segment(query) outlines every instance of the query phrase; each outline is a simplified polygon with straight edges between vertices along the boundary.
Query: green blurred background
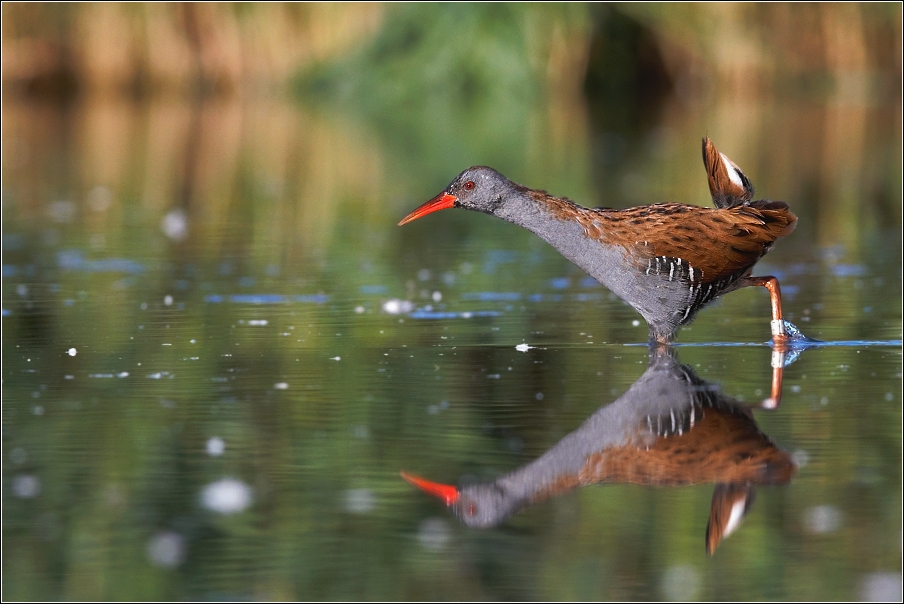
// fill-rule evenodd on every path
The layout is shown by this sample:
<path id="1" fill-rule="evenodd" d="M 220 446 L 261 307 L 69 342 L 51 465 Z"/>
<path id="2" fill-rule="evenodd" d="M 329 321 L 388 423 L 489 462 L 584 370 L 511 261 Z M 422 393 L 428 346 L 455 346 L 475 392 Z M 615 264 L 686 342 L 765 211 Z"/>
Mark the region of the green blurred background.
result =
<path id="1" fill-rule="evenodd" d="M 760 192 L 793 200 L 809 242 L 855 247 L 868 226 L 900 224 L 901 13 L 896 3 L 877 4 L 561 5 L 322 5 L 12 4 L 3 8 L 4 178 L 21 200 L 23 219 L 56 179 L 41 178 L 42 171 L 64 169 L 66 190 L 53 193 L 81 200 L 98 184 L 108 188 L 115 203 L 104 212 L 87 214 L 86 233 L 103 233 L 131 196 L 144 211 L 165 214 L 174 195 L 200 229 L 225 219 L 250 197 L 239 194 L 249 182 L 268 179 L 283 229 L 266 229 L 267 237 L 304 237 L 304 254 L 323 248 L 336 230 L 337 206 L 313 201 L 318 196 L 352 200 L 364 214 L 391 203 L 396 214 L 450 180 L 463 166 L 491 164 L 517 181 L 593 204 L 621 206 L 665 200 L 706 202 L 699 176 L 698 140 L 706 134 L 753 177 Z"/>
<path id="2" fill-rule="evenodd" d="M 750 176 L 761 196 L 787 200 L 801 221 L 763 263 L 785 286 L 791 319 L 812 336 L 828 340 L 901 339 L 902 144 L 901 139 L 902 33 L 900 4 L 2 4 L 3 436 L 3 599 L 837 599 L 901 594 L 901 351 L 833 349 L 809 352 L 786 371 L 792 389 L 778 415 L 763 420 L 765 432 L 810 458 L 789 491 L 776 491 L 712 561 L 702 557 L 702 535 L 711 487 L 661 492 L 621 486 L 582 491 L 487 533 L 466 530 L 397 478 L 402 467 L 448 483 L 465 473 L 490 478 L 534 458 L 641 376 L 647 351 L 581 345 L 646 341 L 646 328 L 630 308 L 581 282 L 582 274 L 537 239 L 481 216 L 450 212 L 399 230 L 394 224 L 470 164 L 489 164 L 516 181 L 591 205 L 619 207 L 662 201 L 710 204 L 700 159 L 700 139 L 706 134 Z M 769 384 L 768 349 L 688 349 L 681 357 L 732 396 L 755 400 Z M 681 341 L 762 341 L 768 311 L 763 293 L 744 290 L 702 314 Z M 254 504 L 243 513 L 218 515 L 198 506 L 198 491 L 224 476 L 237 476 L 254 491 Z M 387 298 L 431 305 L 439 292 L 445 310 L 497 312 L 472 323 L 405 320 L 384 312 Z M 808 531 L 805 519 L 827 501 L 848 520 L 843 531 Z M 474 304 L 473 292 L 541 293 L 543 302 Z M 216 295 L 283 295 L 279 304 L 220 303 Z M 534 361 L 511 348 L 524 340 L 548 346 Z M 427 423 L 425 407 L 449 401 L 449 415 Z M 511 371 L 513 384 L 474 380 Z M 227 442 L 225 455 L 208 453 L 214 436 Z"/>

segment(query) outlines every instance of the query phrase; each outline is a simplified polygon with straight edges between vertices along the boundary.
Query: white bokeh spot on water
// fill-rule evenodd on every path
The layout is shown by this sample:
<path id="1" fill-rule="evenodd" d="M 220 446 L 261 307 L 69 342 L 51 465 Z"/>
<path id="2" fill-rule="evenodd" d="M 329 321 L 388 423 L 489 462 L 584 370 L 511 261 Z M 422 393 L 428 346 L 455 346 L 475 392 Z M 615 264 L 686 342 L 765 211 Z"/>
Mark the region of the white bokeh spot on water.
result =
<path id="1" fill-rule="evenodd" d="M 188 231 L 188 220 L 186 214 L 181 210 L 177 209 L 169 212 L 163 217 L 160 224 L 160 228 L 167 237 L 174 241 L 182 241 L 187 237 Z"/>
<path id="2" fill-rule="evenodd" d="M 15 476 L 12 483 L 12 491 L 15 496 L 24 499 L 28 499 L 33 498 L 40 494 L 41 488 L 40 480 L 36 476 L 28 474 Z"/>
<path id="3" fill-rule="evenodd" d="M 446 521 L 440 518 L 433 517 L 423 520 L 420 524 L 418 534 L 418 539 L 421 545 L 426 549 L 437 551 L 441 550 L 445 548 L 450 538 L 450 530 Z"/>
<path id="4" fill-rule="evenodd" d="M 73 348 L 68 349 L 67 354 L 72 357 L 76 356 L 77 352 L 76 348 L 72 347 Z"/>
<path id="5" fill-rule="evenodd" d="M 792 457 L 794 461 L 798 468 L 802 468 L 806 466 L 809 462 L 810 457 L 806 450 L 802 449 L 797 449 L 792 453 Z"/>
<path id="6" fill-rule="evenodd" d="M 184 537 L 178 533 L 171 531 L 162 531 L 155 534 L 149 539 L 146 550 L 148 559 L 153 565 L 164 568 L 174 568 L 179 566 L 184 562 L 186 546 Z"/>
<path id="7" fill-rule="evenodd" d="M 662 577 L 661 584 L 662 591 L 665 600 L 672 601 L 693 601 L 699 599 L 700 586 L 701 582 L 699 571 L 695 567 L 688 565 L 678 565 L 666 569 Z"/>
<path id="8" fill-rule="evenodd" d="M 346 511 L 356 514 L 366 514 L 372 511 L 375 506 L 375 498 L 372 490 L 366 488 L 348 489 L 345 494 L 344 507 Z"/>
<path id="9" fill-rule="evenodd" d="M 804 514 L 804 523 L 809 532 L 819 534 L 831 533 L 836 531 L 842 526 L 842 513 L 837 507 L 830 505 L 819 505 L 808 508 Z"/>
<path id="10" fill-rule="evenodd" d="M 414 309 L 414 305 L 411 301 L 396 299 L 391 299 L 384 302 L 381 309 L 388 314 L 394 315 L 408 313 Z"/>
<path id="11" fill-rule="evenodd" d="M 902 602 L 902 583 L 901 574 L 894 572 L 874 572 L 866 575 L 861 581 L 859 593 L 859 600 L 867 602 Z"/>
<path id="12" fill-rule="evenodd" d="M 252 501 L 252 489 L 242 481 L 234 478 L 223 478 L 204 487 L 201 493 L 201 503 L 205 508 L 214 512 L 226 515 L 238 513 L 249 507 Z"/>
<path id="13" fill-rule="evenodd" d="M 206 450 L 209 455 L 214 457 L 219 456 L 223 454 L 225 450 L 225 443 L 223 439 L 215 436 L 208 439 L 206 443 Z"/>

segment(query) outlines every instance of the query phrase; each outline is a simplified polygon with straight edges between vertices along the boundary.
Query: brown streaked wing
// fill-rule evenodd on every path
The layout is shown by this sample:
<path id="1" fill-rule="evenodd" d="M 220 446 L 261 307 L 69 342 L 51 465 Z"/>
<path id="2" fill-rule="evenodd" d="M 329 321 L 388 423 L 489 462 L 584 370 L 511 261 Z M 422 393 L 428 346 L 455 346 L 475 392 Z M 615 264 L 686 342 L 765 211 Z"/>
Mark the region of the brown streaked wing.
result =
<path id="1" fill-rule="evenodd" d="M 680 204 L 658 204 L 616 211 L 602 211 L 598 220 L 594 221 L 585 215 L 581 221 L 589 235 L 622 245 L 634 253 L 640 266 L 645 266 L 649 257 L 662 256 L 682 259 L 689 262 L 694 269 L 703 272 L 699 277 L 704 283 L 716 281 L 747 269 L 766 253 L 774 242 L 792 231 L 796 223 L 796 217 L 783 202 L 754 202 L 753 204 L 721 209 L 713 209 Z"/>
<path id="2" fill-rule="evenodd" d="M 565 198 L 554 197 L 545 192 L 525 189 L 533 198 L 542 203 L 552 215 L 561 220 L 579 222 L 588 237 L 610 244 L 620 245 L 634 254 L 639 268 L 645 269 L 648 259 L 656 255 L 688 260 L 696 271 L 702 271 L 702 275 L 695 275 L 695 280 L 710 283 L 746 270 L 764 255 L 776 240 L 787 235 L 794 229 L 797 219 L 784 202 L 762 200 L 726 208 L 707 208 L 686 204 L 664 203 L 617 210 L 584 208 Z"/>

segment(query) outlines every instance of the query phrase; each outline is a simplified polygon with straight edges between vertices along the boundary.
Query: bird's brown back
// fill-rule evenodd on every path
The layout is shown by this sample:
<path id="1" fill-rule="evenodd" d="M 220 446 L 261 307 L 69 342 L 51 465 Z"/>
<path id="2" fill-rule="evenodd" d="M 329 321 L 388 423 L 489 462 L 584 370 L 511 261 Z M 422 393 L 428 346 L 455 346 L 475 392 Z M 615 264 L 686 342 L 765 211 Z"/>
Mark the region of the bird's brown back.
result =
<path id="1" fill-rule="evenodd" d="M 632 256 L 640 269 L 646 268 L 648 260 L 653 257 L 681 258 L 699 272 L 693 280 L 699 283 L 710 283 L 739 273 L 754 265 L 772 246 L 776 240 L 791 233 L 796 225 L 797 219 L 785 202 L 761 200 L 725 208 L 707 208 L 685 204 L 663 203 L 624 209 L 591 209 L 575 205 L 571 201 L 535 191 L 535 195 L 553 215 L 562 220 L 574 220 L 580 224 L 588 238 L 607 244 L 621 246 Z"/>

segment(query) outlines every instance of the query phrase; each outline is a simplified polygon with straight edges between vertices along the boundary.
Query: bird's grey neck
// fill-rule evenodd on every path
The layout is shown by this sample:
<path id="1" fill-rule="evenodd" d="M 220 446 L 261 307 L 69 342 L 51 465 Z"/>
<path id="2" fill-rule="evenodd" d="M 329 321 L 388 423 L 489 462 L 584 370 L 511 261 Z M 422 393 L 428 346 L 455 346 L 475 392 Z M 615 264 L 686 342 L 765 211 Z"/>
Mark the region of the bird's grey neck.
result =
<path id="1" fill-rule="evenodd" d="M 575 224 L 574 221 L 564 219 L 556 215 L 553 207 L 547 202 L 536 199 L 527 192 L 518 190 L 507 198 L 505 202 L 493 209 L 492 214 L 498 217 L 527 229 L 550 242 L 550 237 L 565 224 Z M 569 202 L 555 200 L 563 205 Z"/>
<path id="2" fill-rule="evenodd" d="M 591 220 L 599 229 L 602 225 L 587 214 L 589 210 L 562 199 L 537 200 L 525 191 L 512 197 L 493 211 L 494 215 L 525 228 L 542 238 L 569 260 L 624 299 L 628 299 L 626 288 L 630 289 L 634 278 L 632 267 L 624 265 L 625 250 L 618 246 L 608 245 L 605 240 L 591 238 L 581 223 Z"/>
<path id="3" fill-rule="evenodd" d="M 537 235 L 555 248 L 567 258 L 587 270 L 581 261 L 581 256 L 586 252 L 582 248 L 582 242 L 587 238 L 583 228 L 573 215 L 583 209 L 567 201 L 558 199 L 542 200 L 534 198 L 526 191 L 518 191 L 492 211 L 493 215 L 520 226 Z"/>

